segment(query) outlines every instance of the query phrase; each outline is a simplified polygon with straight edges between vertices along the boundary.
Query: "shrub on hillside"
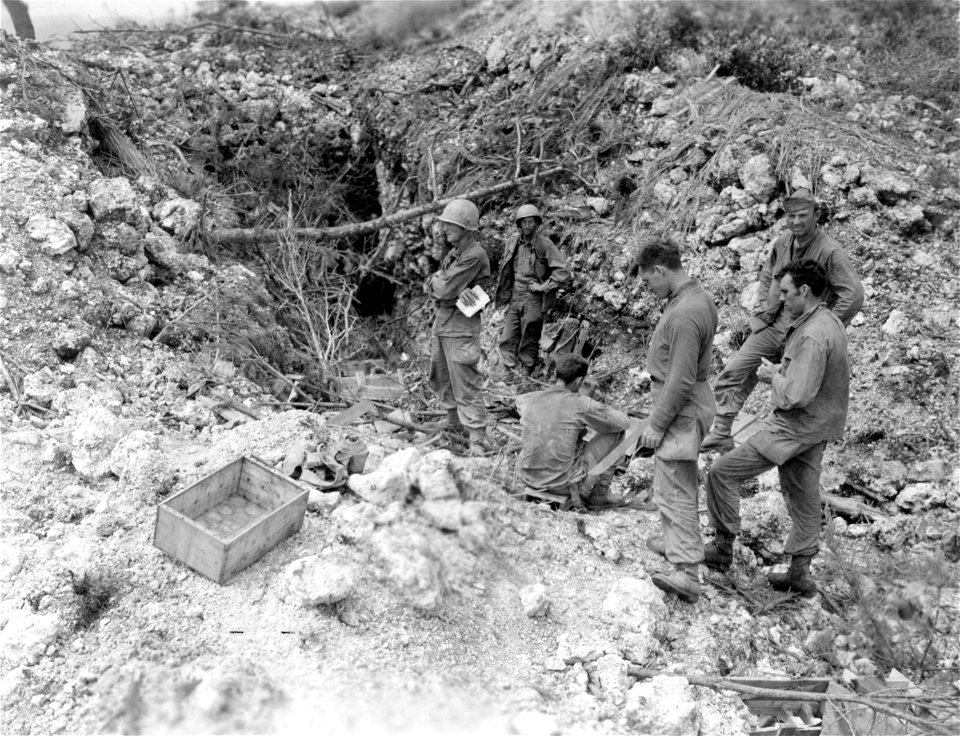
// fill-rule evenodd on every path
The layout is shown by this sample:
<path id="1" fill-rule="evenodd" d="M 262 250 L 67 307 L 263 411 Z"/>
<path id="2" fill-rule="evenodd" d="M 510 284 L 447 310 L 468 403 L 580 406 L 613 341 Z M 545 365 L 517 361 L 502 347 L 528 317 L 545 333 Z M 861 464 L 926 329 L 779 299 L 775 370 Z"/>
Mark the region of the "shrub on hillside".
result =
<path id="1" fill-rule="evenodd" d="M 867 73 L 881 89 L 904 95 L 910 95 L 935 102 L 946 110 L 957 108 L 960 79 L 957 69 L 960 58 L 960 39 L 956 3 L 945 0 L 894 0 L 882 3 L 865 3 L 848 0 L 840 5 L 851 17 L 860 31 L 856 44 L 865 57 Z"/>
<path id="2" fill-rule="evenodd" d="M 645 71 L 657 67 L 670 72 L 670 54 L 686 49 L 696 51 L 700 49 L 703 26 L 701 21 L 686 4 L 677 2 L 664 6 L 644 6 L 639 9 L 636 21 L 621 49 L 622 60 L 625 71 Z"/>
<path id="3" fill-rule="evenodd" d="M 798 77 L 803 76 L 807 54 L 795 40 L 762 34 L 756 31 L 745 32 L 738 29 L 718 31 L 711 40 L 707 52 L 717 66 L 717 75 L 725 77 L 734 77 L 744 86 L 759 92 L 790 92 L 796 89 Z"/>

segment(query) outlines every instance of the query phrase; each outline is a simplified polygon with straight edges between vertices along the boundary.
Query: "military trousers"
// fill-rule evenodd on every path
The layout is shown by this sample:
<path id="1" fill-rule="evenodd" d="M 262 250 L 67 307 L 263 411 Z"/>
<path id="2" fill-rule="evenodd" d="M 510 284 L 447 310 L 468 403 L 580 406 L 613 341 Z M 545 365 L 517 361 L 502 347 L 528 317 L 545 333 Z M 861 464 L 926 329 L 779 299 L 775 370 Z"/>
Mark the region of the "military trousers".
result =
<path id="1" fill-rule="evenodd" d="M 665 543 L 666 558 L 672 563 L 679 565 L 699 563 L 705 558 L 698 511 L 698 464 L 696 460 L 669 460 L 656 456 L 654 462 L 654 498 L 659 510 L 661 527 Z"/>
<path id="2" fill-rule="evenodd" d="M 539 354 L 539 346 L 543 323 L 543 295 L 540 293 L 513 294 L 505 313 L 499 347 L 501 361 L 506 369 L 516 370 L 522 367 L 527 373 L 531 373 L 537 365 Z"/>
<path id="3" fill-rule="evenodd" d="M 432 335 L 430 385 L 445 409 L 456 409 L 461 423 L 469 429 L 481 430 L 486 428 L 487 417 L 485 400 L 481 389 L 482 375 L 477 367 L 481 354 L 479 336 L 458 336 Z"/>
<path id="4" fill-rule="evenodd" d="M 778 467 L 781 489 L 792 524 L 783 551 L 790 555 L 815 555 L 819 550 L 819 538 L 821 526 L 821 501 L 819 491 L 822 458 L 826 443 L 820 442 L 803 449 Z M 711 467 L 706 484 L 706 499 L 710 522 L 715 529 L 731 536 L 740 533 L 740 485 L 743 481 L 757 476 L 777 465 L 760 453 L 752 439 L 719 458 Z"/>
<path id="5" fill-rule="evenodd" d="M 758 383 L 757 370 L 764 358 L 776 362 L 782 350 L 790 320 L 784 309 L 774 322 L 758 332 L 751 333 L 737 352 L 729 360 L 717 378 L 714 387 L 714 394 L 717 406 L 717 416 L 734 416 L 738 414 Z"/>

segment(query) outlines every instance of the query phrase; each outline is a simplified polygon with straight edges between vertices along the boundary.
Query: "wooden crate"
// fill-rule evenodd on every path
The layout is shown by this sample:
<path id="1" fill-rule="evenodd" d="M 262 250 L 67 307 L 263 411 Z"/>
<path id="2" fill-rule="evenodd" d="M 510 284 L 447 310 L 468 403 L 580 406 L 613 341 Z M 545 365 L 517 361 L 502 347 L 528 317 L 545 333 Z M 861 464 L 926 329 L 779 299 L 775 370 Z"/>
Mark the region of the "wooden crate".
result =
<path id="1" fill-rule="evenodd" d="M 303 523 L 309 492 L 255 459 L 243 455 L 158 505 L 154 541 L 156 546 L 221 585 L 282 541 L 297 532 Z"/>

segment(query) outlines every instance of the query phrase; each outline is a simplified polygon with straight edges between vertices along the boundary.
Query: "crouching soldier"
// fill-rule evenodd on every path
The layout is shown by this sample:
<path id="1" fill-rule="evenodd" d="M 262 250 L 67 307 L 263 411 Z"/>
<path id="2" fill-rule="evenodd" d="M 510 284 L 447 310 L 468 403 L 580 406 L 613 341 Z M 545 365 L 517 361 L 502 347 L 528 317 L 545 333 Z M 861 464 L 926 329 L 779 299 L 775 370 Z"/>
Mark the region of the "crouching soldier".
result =
<path id="1" fill-rule="evenodd" d="M 481 322 L 480 311 L 468 318 L 456 305 L 460 296 L 470 306 L 476 301 L 470 289 L 476 285 L 487 287 L 491 271 L 487 254 L 477 238 L 480 211 L 469 200 L 454 200 L 446 206 L 439 218 L 444 236 L 451 249 L 444 259 L 441 269 L 430 277 L 427 288 L 436 301 L 437 308 L 432 330 L 430 385 L 447 411 L 450 428 L 458 433 L 469 434 L 470 454 L 482 454 L 491 447 L 486 435 L 486 407 L 481 388 L 482 376 L 477 367 L 481 356 L 480 336 Z"/>
<path id="2" fill-rule="evenodd" d="M 710 520 L 717 533 L 714 541 L 705 548 L 705 563 L 714 570 L 725 571 L 732 565 L 732 543 L 740 530 L 739 487 L 742 481 L 756 476 L 777 465 L 782 490 L 792 526 L 783 550 L 792 557 L 788 573 L 770 574 L 767 579 L 775 590 L 796 592 L 808 597 L 816 594 L 816 586 L 809 574 L 811 561 L 818 551 L 821 517 L 819 482 L 825 443 L 842 438 L 848 407 L 849 371 L 846 334 L 840 317 L 827 306 L 828 281 L 825 269 L 813 260 L 791 261 L 778 275 L 781 306 L 794 320 L 787 330 L 783 360 L 778 366 L 766 361 L 758 368 L 759 381 L 772 384 L 773 413 L 758 433 L 719 459 L 711 466 L 706 485 L 706 498 Z"/>
<path id="3" fill-rule="evenodd" d="M 519 396 L 516 402 L 521 417 L 522 447 L 518 461 L 520 480 L 530 488 L 569 497 L 571 506 L 597 509 L 616 505 L 608 494 L 615 467 L 596 477 L 587 473 L 618 446 L 631 422 L 626 414 L 580 393 L 579 389 L 588 369 L 588 362 L 578 355 L 564 354 L 556 359 L 557 381 L 553 387 Z M 588 428 L 597 434 L 585 444 L 581 441 Z"/>
<path id="4" fill-rule="evenodd" d="M 519 370 L 530 376 L 536 368 L 544 314 L 554 302 L 556 289 L 569 278 L 565 257 L 549 237 L 539 231 L 542 219 L 537 206 L 526 204 L 518 209 L 515 220 L 519 231 L 507 244 L 499 272 L 495 301 L 497 307 L 507 306 L 500 341 L 500 355 L 509 380 L 517 380 Z"/>

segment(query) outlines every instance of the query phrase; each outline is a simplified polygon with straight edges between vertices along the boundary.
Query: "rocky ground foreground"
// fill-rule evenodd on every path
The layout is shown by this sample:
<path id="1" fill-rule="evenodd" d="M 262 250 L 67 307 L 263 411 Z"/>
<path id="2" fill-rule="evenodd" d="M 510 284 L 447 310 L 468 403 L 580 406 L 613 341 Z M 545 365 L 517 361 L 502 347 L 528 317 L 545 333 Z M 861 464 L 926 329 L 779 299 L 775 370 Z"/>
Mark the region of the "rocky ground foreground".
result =
<path id="1" fill-rule="evenodd" d="M 870 77 L 880 18 L 843 28 L 844 38 L 804 38 L 804 72 L 784 70 L 785 88 L 763 91 L 728 55 L 715 64 L 709 18 L 660 10 L 638 22 L 635 9 L 612 3 L 331 4 L 286 11 L 236 9 L 159 33 L 106 34 L 57 52 L 4 35 L 0 103 L 0 345 L 2 730 L 6 733 L 330 733 L 742 734 L 761 725 L 735 692 L 689 680 L 829 678 L 858 693 L 884 682 L 914 700 L 886 704 L 904 714 L 886 733 L 953 732 L 959 687 L 957 404 L 959 141 L 955 113 L 938 96 L 899 94 Z M 650 383 L 639 356 L 659 308 L 629 272 L 637 236 L 661 225 L 683 234 L 689 268 L 715 296 L 722 312 L 715 366 L 732 354 L 756 295 L 757 274 L 788 189 L 810 185 L 826 205 L 822 226 L 850 250 L 867 289 L 866 305 L 849 329 L 853 382 L 847 435 L 825 458 L 824 550 L 813 565 L 821 593 L 809 601 L 773 594 L 762 575 L 781 563 L 788 522 L 774 472 L 745 489 L 743 534 L 729 575 L 704 574 L 704 596 L 692 606 L 664 596 L 649 581 L 665 564 L 643 542 L 657 531 L 649 461 L 637 458 L 616 478 L 614 490 L 637 497 L 635 507 L 596 513 L 568 513 L 513 498 L 511 390 L 492 379 L 488 387 L 501 450 L 491 457 L 464 458 L 440 436 L 364 419 L 344 428 L 329 421 L 344 407 L 334 379 L 347 358 L 379 361 L 404 387 L 394 402 L 411 422 L 431 419 L 424 379 L 428 325 L 421 280 L 438 265 L 431 212 L 354 241 L 279 245 L 235 231 L 336 226 L 549 170 L 562 172 L 480 198 L 485 243 L 496 260 L 516 205 L 533 198 L 548 214 L 547 225 L 571 257 L 575 277 L 562 308 L 591 322 L 598 391 L 611 403 L 641 410 Z M 297 442 L 332 450 L 349 433 L 369 446 L 365 473 L 333 493 L 311 489 L 302 529 L 221 586 L 153 546 L 158 503 L 245 454 L 279 471 Z M 491 310 L 484 323 L 485 368 L 496 375 L 496 337 L 502 315 Z M 824 722 L 824 733 L 876 732 L 856 723 Z M 764 416 L 768 394 L 758 389 L 747 409 Z M 803 20 L 781 13 L 770 38 Z M 302 294 L 319 282 L 326 312 Z"/>

